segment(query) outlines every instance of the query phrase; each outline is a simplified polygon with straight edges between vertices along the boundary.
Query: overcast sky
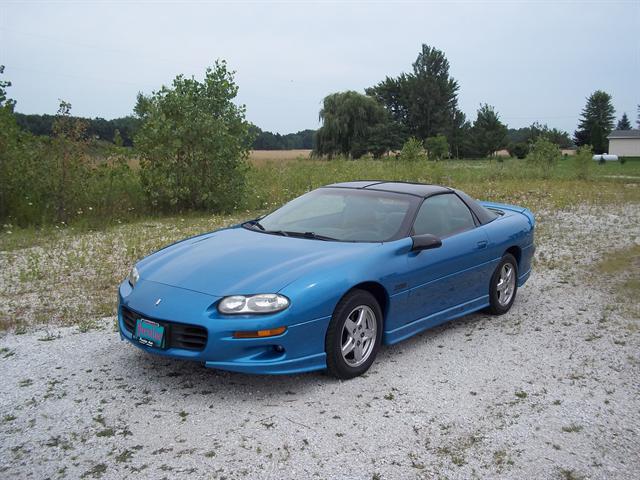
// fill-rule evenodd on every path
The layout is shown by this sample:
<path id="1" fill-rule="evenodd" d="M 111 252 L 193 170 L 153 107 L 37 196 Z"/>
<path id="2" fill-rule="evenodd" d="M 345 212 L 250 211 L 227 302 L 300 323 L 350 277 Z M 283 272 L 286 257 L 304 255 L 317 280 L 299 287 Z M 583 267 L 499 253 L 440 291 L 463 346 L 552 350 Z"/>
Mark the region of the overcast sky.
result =
<path id="1" fill-rule="evenodd" d="M 494 105 L 507 125 L 518 128 L 537 121 L 573 132 L 586 97 L 597 88 L 611 93 L 618 117 L 625 111 L 635 122 L 640 96 L 640 0 L 621 2 L 564 2 L 560 1 L 510 2 L 209 2 L 121 2 L 113 1 L 33 2 L 0 0 L 0 63 L 6 66 L 4 77 L 13 82 L 9 95 L 17 100 L 17 112 L 55 114 L 59 97 L 72 103 L 74 115 L 111 118 L 132 114 L 137 92 L 151 93 L 180 73 L 201 78 L 206 67 L 219 58 L 228 60 L 240 88 L 238 101 L 247 105 L 247 119 L 264 129 L 284 133 L 318 127 L 318 111 L 324 95 L 349 89 L 359 91 L 389 76 L 409 70 L 423 42 L 443 50 L 460 85 L 459 99 L 461 108 L 472 120 L 481 101 Z"/>

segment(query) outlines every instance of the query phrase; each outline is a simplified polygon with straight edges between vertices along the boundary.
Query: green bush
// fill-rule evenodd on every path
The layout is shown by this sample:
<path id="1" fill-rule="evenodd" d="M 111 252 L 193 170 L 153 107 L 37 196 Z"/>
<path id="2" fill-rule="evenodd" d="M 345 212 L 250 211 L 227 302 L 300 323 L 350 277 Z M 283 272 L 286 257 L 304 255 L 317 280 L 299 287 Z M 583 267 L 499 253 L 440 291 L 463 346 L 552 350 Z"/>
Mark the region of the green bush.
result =
<path id="1" fill-rule="evenodd" d="M 5 224 L 13 224 L 19 226 L 37 226 L 58 223 L 82 223 L 92 226 L 102 226 L 110 221 L 124 219 L 144 209 L 144 199 L 138 175 L 129 168 L 126 155 L 110 153 L 103 148 L 100 157 L 109 157 L 99 164 L 88 152 L 88 145 L 84 137 L 84 123 L 70 116 L 70 105 L 63 101 L 53 124 L 55 137 L 37 137 L 19 130 L 11 110 L 0 107 L 0 219 Z"/>
<path id="2" fill-rule="evenodd" d="M 519 159 L 525 159 L 529 151 L 529 145 L 525 142 L 518 142 L 509 146 L 508 150 L 510 155 Z"/>
<path id="3" fill-rule="evenodd" d="M 575 174 L 576 178 L 583 180 L 588 180 L 591 176 L 591 168 L 594 162 L 592 156 L 593 158 L 593 153 L 591 145 L 585 145 L 580 147 L 579 147 L 574 157 L 574 164 Z"/>
<path id="4" fill-rule="evenodd" d="M 425 147 L 428 153 L 429 159 L 440 160 L 448 156 L 449 154 L 449 145 L 447 139 L 444 135 L 438 135 L 434 137 L 430 137 L 425 140 Z"/>
<path id="5" fill-rule="evenodd" d="M 135 111 L 143 121 L 135 138 L 135 145 L 141 157 L 141 179 L 144 190 L 153 205 L 165 211 L 177 211 L 189 209 L 223 212 L 237 208 L 241 199 L 245 182 L 246 160 L 251 143 L 249 125 L 245 120 L 245 108 L 232 103 L 238 92 L 232 72 L 228 71 L 225 62 L 216 62 L 215 67 L 207 69 L 202 82 L 179 75 L 174 80 L 171 88 L 164 87 L 150 96 L 139 95 Z"/>
<path id="6" fill-rule="evenodd" d="M 554 169 L 561 158 L 561 152 L 557 145 L 546 138 L 541 136 L 533 143 L 527 156 L 526 157 L 526 161 L 528 165 L 539 172 L 542 177 L 546 179 L 551 177 Z"/>
<path id="7" fill-rule="evenodd" d="M 399 155 L 399 159 L 403 161 L 410 161 L 412 162 L 426 160 L 427 158 L 422 142 L 418 138 L 410 137 L 404 144 L 401 151 Z"/>

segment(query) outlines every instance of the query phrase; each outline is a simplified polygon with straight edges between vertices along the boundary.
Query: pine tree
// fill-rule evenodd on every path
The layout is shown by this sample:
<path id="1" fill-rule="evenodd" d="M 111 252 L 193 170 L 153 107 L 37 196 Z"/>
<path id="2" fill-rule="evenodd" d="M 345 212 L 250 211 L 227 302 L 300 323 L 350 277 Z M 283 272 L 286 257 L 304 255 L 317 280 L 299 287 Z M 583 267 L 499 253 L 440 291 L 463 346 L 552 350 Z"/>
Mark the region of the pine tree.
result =
<path id="1" fill-rule="evenodd" d="M 631 130 L 632 126 L 630 122 L 626 113 L 623 113 L 623 115 L 617 124 L 616 130 Z"/>
<path id="2" fill-rule="evenodd" d="M 612 131 L 615 118 L 615 110 L 611 102 L 612 98 L 608 93 L 598 90 L 589 96 L 585 107 L 582 112 L 578 127 L 574 134 L 574 138 L 576 145 L 580 146 L 585 145 L 592 145 L 594 153 L 603 153 L 607 151 L 608 147 L 607 135 Z"/>

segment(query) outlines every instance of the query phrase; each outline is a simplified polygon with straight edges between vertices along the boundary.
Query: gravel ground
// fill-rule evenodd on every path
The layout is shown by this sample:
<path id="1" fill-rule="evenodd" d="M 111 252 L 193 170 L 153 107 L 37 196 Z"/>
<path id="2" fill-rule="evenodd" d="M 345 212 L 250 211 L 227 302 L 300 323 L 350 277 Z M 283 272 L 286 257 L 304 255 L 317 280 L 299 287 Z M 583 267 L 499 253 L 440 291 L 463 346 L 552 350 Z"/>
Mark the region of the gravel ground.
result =
<path id="1" fill-rule="evenodd" d="M 384 348 L 368 375 L 342 383 L 319 373 L 280 377 L 252 376 L 208 370 L 200 365 L 152 357 L 119 340 L 110 317 L 97 322 L 98 328 L 82 333 L 75 327 L 4 334 L 0 341 L 2 380 L 0 387 L 0 478 L 306 478 L 361 479 L 440 478 L 454 479 L 491 478 L 638 479 L 640 475 L 640 339 L 637 297 L 621 302 L 616 278 L 599 278 L 594 265 L 613 244 L 618 249 L 640 244 L 640 204 L 623 207 L 585 207 L 565 212 L 539 214 L 540 223 L 536 272 L 519 294 L 511 312 L 499 318 L 477 313 L 417 336 L 398 345 Z M 637 268 L 625 274 L 637 279 Z"/>

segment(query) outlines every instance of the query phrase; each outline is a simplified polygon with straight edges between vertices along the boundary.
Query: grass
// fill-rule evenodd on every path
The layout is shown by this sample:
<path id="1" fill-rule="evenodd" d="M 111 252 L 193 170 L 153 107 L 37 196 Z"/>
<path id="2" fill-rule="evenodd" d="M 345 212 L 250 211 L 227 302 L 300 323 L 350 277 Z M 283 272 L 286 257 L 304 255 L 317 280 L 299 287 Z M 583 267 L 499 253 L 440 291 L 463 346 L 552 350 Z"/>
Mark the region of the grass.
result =
<path id="1" fill-rule="evenodd" d="M 616 298 L 618 307 L 630 313 L 629 318 L 640 318 L 640 303 L 638 299 L 640 296 L 640 244 L 637 243 L 627 248 L 615 250 L 606 255 L 596 267 L 596 273 L 598 273 L 601 280 L 612 292 Z M 637 324 L 629 324 L 632 329 L 637 328 Z"/>
<path id="2" fill-rule="evenodd" d="M 324 161 L 296 159 L 288 161 L 266 161 L 249 171 L 245 209 L 230 215 L 199 213 L 138 219 L 127 223 L 107 225 L 96 231 L 81 224 L 23 229 L 6 225 L 0 229 L 0 330 L 12 329 L 23 333 L 30 325 L 77 325 L 82 332 L 98 327 L 96 320 L 115 315 L 117 286 L 125 277 L 134 262 L 155 250 L 181 239 L 236 223 L 273 209 L 292 198 L 321 185 L 356 179 L 385 179 L 447 184 L 460 188 L 478 198 L 526 206 L 541 218 L 547 212 L 580 204 L 604 205 L 640 202 L 640 162 L 593 164 L 590 180 L 577 180 L 571 159 L 564 160 L 556 167 L 551 178 L 544 178 L 520 160 L 471 160 L 403 163 L 393 159 L 352 161 L 343 159 Z M 601 273 L 612 275 L 625 265 L 626 251 L 608 258 Z M 623 292 L 640 292 L 640 283 L 636 276 L 628 275 Z M 631 252 L 634 257 L 640 256 L 640 246 Z M 47 335 L 41 341 L 54 340 L 58 337 Z M 544 234 L 544 225 L 540 223 L 539 238 Z"/>
<path id="3" fill-rule="evenodd" d="M 572 158 L 564 160 L 554 169 L 551 178 L 544 178 L 540 171 L 527 167 L 522 160 L 508 159 L 501 162 L 494 160 L 464 160 L 433 162 L 401 162 L 393 159 L 383 160 L 362 160 L 354 161 L 339 159 L 330 161 L 301 160 L 289 162 L 267 162 L 262 166 L 250 170 L 248 180 L 250 194 L 246 201 L 246 208 L 253 210 L 271 209 L 307 191 L 327 184 L 358 179 L 382 179 L 444 184 L 459 188 L 478 198 L 494 201 L 520 204 L 534 210 L 542 208 L 560 208 L 585 203 L 615 203 L 640 199 L 640 162 L 617 163 L 592 166 L 590 180 L 577 180 Z"/>

